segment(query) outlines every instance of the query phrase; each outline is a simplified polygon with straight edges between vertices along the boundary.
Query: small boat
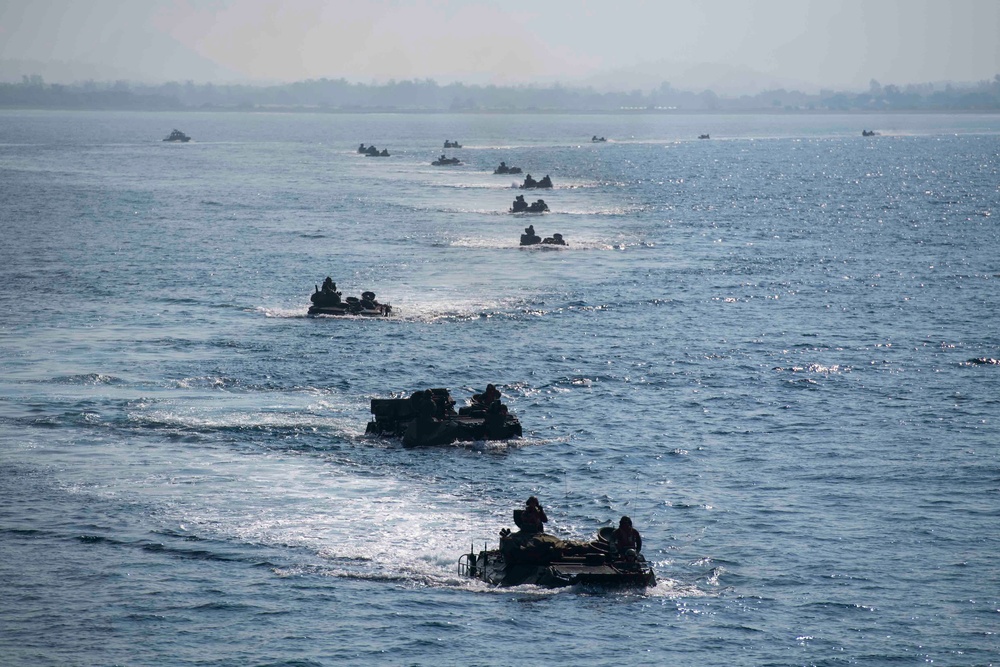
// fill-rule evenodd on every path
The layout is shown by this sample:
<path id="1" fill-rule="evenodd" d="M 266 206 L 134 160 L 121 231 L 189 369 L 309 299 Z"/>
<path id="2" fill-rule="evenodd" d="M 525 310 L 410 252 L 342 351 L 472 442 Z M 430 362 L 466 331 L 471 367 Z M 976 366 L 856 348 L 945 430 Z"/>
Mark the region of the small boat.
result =
<path id="1" fill-rule="evenodd" d="M 621 558 L 611 556 L 608 542 L 613 528 L 605 527 L 599 531 L 594 541 L 587 543 L 565 541 L 545 533 L 502 530 L 499 547 L 495 549 L 482 549 L 477 554 L 474 548 L 459 558 L 458 575 L 481 580 L 495 586 L 506 587 L 524 585 L 533 585 L 549 588 L 583 585 L 605 587 L 627 587 L 642 588 L 656 585 L 655 574 L 651 566 L 641 555 L 633 553 Z M 519 523 L 517 514 L 523 510 L 515 510 L 515 523 Z"/>
<path id="2" fill-rule="evenodd" d="M 162 140 L 165 142 L 181 142 L 185 143 L 191 141 L 191 137 L 176 129 L 174 129 L 167 137 Z"/>
<path id="3" fill-rule="evenodd" d="M 591 142 L 596 143 L 606 142 L 608 140 L 604 137 L 598 137 L 597 135 L 593 135 Z"/>
<path id="4" fill-rule="evenodd" d="M 879 133 L 875 131 L 863 130 L 862 135 L 862 136 L 867 137 L 877 136 Z"/>
<path id="5" fill-rule="evenodd" d="M 371 399 L 371 409 L 374 419 L 368 423 L 365 434 L 402 438 L 403 447 L 446 445 L 457 441 L 504 440 L 521 437 L 522 433 L 520 422 L 498 398 L 488 400 L 483 398 L 487 393 L 475 395 L 469 405 L 461 408 L 456 412 L 454 408 L 455 402 L 446 388 L 437 388 L 414 392 L 409 398 Z"/>
<path id="6" fill-rule="evenodd" d="M 441 155 L 440 158 L 432 162 L 432 166 L 445 166 L 458 165 L 463 163 L 457 158 L 448 158 L 444 155 Z"/>
<path id="7" fill-rule="evenodd" d="M 444 149 L 458 149 L 463 147 L 456 141 L 450 141 L 446 140 L 444 143 Z"/>
<path id="8" fill-rule="evenodd" d="M 356 297 L 349 297 L 342 299 L 342 295 L 330 278 L 326 278 L 322 289 L 318 286 L 310 298 L 312 303 L 307 312 L 308 316 L 345 316 L 386 317 L 390 315 L 392 308 L 390 304 L 377 302 L 375 293 L 370 291 L 363 292 L 360 299 Z"/>
<path id="9" fill-rule="evenodd" d="M 702 134 L 698 136 L 698 139 L 710 139 L 710 135 L 708 134 Z"/>

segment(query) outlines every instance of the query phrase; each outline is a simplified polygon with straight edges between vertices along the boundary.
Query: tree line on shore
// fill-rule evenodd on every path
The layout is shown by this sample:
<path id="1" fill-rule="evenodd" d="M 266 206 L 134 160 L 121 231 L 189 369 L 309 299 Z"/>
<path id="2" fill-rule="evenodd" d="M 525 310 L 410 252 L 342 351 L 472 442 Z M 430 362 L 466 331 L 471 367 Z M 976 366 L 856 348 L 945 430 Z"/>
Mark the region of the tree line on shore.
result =
<path id="1" fill-rule="evenodd" d="M 0 108 L 144 110 L 285 110 L 344 112 L 386 111 L 411 112 L 765 112 L 823 111 L 832 112 L 871 111 L 897 112 L 918 111 L 1000 111 L 1000 73 L 992 79 L 968 84 L 940 84 L 882 85 L 872 79 L 868 91 L 858 92 L 823 90 L 816 94 L 782 89 L 763 91 L 755 95 L 727 96 L 708 90 L 698 92 L 679 90 L 666 83 L 651 91 L 609 92 L 558 85 L 485 86 L 456 83 L 441 85 L 430 79 L 366 84 L 349 82 L 344 79 L 322 79 L 275 85 L 167 83 L 153 85 L 122 81 L 48 85 L 39 75 L 24 76 L 19 83 L 0 83 Z"/>

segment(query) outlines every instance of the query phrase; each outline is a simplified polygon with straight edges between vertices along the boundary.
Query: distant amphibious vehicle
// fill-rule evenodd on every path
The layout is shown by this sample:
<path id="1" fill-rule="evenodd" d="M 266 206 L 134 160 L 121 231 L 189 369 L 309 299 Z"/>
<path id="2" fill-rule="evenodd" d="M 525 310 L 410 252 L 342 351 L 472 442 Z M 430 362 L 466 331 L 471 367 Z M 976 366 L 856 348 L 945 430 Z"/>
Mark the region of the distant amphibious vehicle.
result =
<path id="1" fill-rule="evenodd" d="M 513 166 L 509 166 L 503 161 L 501 161 L 500 165 L 492 172 L 496 175 L 507 174 L 521 174 L 523 170 L 519 167 Z"/>
<path id="2" fill-rule="evenodd" d="M 405 447 L 444 445 L 458 441 L 503 440 L 520 437 L 522 433 L 521 424 L 500 400 L 500 393 L 490 384 L 485 392 L 473 396 L 469 406 L 462 407 L 456 412 L 454 408 L 455 403 L 447 389 L 437 388 L 414 392 L 409 398 L 371 399 L 371 409 L 374 419 L 368 423 L 366 434 L 400 437 Z"/>
<path id="3" fill-rule="evenodd" d="M 511 213 L 544 213 L 549 211 L 549 207 L 542 198 L 529 204 L 524 198 L 524 195 L 517 195 L 509 211 Z"/>
<path id="4" fill-rule="evenodd" d="M 378 150 L 376 146 L 372 145 L 366 147 L 364 143 L 361 143 L 356 151 L 359 153 L 371 157 L 390 157 L 390 154 L 387 149 Z"/>
<path id="5" fill-rule="evenodd" d="M 550 588 L 580 585 L 607 587 L 648 587 L 656 584 L 654 571 L 641 555 L 631 552 L 622 556 L 612 555 L 609 542 L 612 538 L 613 528 L 605 527 L 598 532 L 596 539 L 588 543 L 561 540 L 544 532 L 534 532 L 523 529 L 513 533 L 508 529 L 501 530 L 499 548 L 482 550 L 476 553 L 474 548 L 459 558 L 458 569 L 460 575 L 481 580 L 492 585 L 505 587 L 524 585 L 533 585 Z M 520 524 L 520 515 L 524 510 L 514 510 L 515 524 Z"/>
<path id="6" fill-rule="evenodd" d="M 312 303 L 308 310 L 308 315 L 346 316 L 348 315 L 370 317 L 385 317 L 390 315 L 392 308 L 390 304 L 377 302 L 375 293 L 370 291 L 363 292 L 360 299 L 356 297 L 350 297 L 342 298 L 342 293 L 338 291 L 336 285 L 328 276 L 321 287 L 317 286 L 310 298 Z"/>
<path id="7" fill-rule="evenodd" d="M 185 143 L 190 141 L 192 138 L 179 130 L 175 129 L 167 137 L 162 140 L 165 142 L 183 142 Z"/>
<path id="8" fill-rule="evenodd" d="M 536 181 L 536 180 L 532 178 L 530 174 L 526 174 L 524 181 L 519 187 L 521 189 L 553 189 L 553 184 L 551 178 L 547 175 L 541 179 Z"/>
<path id="9" fill-rule="evenodd" d="M 520 237 L 520 246 L 545 245 L 551 245 L 566 246 L 567 244 L 561 233 L 556 233 L 551 237 L 545 237 L 544 239 L 536 234 L 533 225 L 529 225 Z"/>

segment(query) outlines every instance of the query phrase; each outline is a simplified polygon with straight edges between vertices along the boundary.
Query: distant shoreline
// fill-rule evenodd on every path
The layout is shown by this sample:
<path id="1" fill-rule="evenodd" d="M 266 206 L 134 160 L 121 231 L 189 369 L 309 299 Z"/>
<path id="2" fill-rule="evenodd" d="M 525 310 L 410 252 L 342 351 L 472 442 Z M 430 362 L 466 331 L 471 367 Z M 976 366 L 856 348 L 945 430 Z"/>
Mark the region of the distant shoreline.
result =
<path id="1" fill-rule="evenodd" d="M 1000 73 L 992 80 L 963 86 L 948 84 L 881 85 L 874 81 L 867 92 L 825 90 L 815 93 L 778 89 L 732 98 L 707 90 L 698 92 L 674 89 L 666 82 L 654 91 L 608 92 L 565 87 L 504 87 L 451 84 L 441 86 L 431 81 L 407 81 L 378 85 L 352 84 L 343 80 L 312 80 L 267 87 L 181 83 L 146 85 L 123 82 L 89 82 L 74 85 L 48 84 L 38 75 L 24 76 L 22 83 L 0 83 L 0 108 L 87 110 L 204 111 L 282 113 L 531 114 L 712 114 L 812 114 L 835 113 L 858 114 L 901 113 L 1000 113 Z"/>
<path id="2" fill-rule="evenodd" d="M 143 113 L 229 113 L 363 115 L 393 114 L 406 115 L 577 115 L 612 116 L 626 115 L 699 116 L 803 116 L 807 115 L 870 116 L 915 115 L 1000 115 L 1000 109 L 909 109 L 887 110 L 850 109 L 726 109 L 714 110 L 692 109 L 621 109 L 617 110 L 557 109 L 483 109 L 467 110 L 376 108 L 360 108 L 354 109 L 295 106 L 217 107 L 179 107 L 147 108 L 100 106 L 73 106 L 4 105 L 0 102 L 0 111 L 128 112 Z"/>

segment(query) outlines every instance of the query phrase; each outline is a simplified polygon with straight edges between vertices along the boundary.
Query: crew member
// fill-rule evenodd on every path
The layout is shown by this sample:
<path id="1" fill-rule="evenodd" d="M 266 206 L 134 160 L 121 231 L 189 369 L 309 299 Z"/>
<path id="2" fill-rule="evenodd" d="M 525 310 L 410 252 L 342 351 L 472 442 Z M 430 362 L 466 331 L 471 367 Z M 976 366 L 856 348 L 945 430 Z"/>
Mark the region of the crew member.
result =
<path id="1" fill-rule="evenodd" d="M 619 527 L 613 532 L 609 544 L 612 557 L 617 558 L 623 558 L 634 557 L 641 551 L 642 545 L 642 541 L 641 536 L 637 530 L 633 528 L 631 519 L 627 516 L 622 516 L 619 523 Z"/>
<path id="2" fill-rule="evenodd" d="M 544 525 L 547 521 L 547 517 L 536 496 L 531 496 L 526 502 L 526 506 L 521 515 L 521 530 L 527 533 L 539 533 L 544 532 Z"/>

